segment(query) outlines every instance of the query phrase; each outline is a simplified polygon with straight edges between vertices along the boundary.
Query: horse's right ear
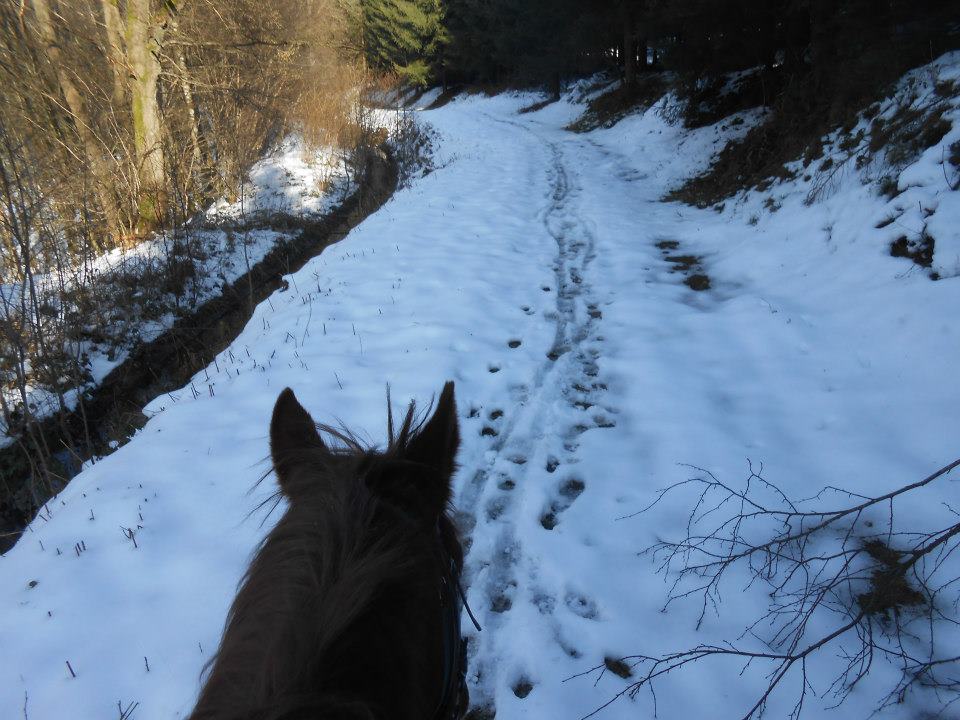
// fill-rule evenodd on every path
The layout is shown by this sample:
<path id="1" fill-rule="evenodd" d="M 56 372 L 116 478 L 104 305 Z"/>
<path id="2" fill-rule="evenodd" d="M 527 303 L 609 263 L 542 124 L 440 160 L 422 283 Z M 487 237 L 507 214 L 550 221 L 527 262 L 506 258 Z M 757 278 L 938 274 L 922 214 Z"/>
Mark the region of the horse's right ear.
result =
<path id="1" fill-rule="evenodd" d="M 289 488 L 285 486 L 296 458 L 307 450 L 324 448 L 315 423 L 310 415 L 298 401 L 290 388 L 286 388 L 280 393 L 273 411 L 270 428 L 270 447 L 272 460 L 282 489 L 286 492 Z"/>
<path id="2" fill-rule="evenodd" d="M 453 381 L 448 381 L 445 385 L 432 415 L 409 442 L 406 452 L 406 459 L 432 468 L 437 474 L 440 480 L 440 485 L 433 488 L 432 506 L 438 514 L 450 499 L 450 479 L 456 467 L 455 460 L 460 441 Z"/>

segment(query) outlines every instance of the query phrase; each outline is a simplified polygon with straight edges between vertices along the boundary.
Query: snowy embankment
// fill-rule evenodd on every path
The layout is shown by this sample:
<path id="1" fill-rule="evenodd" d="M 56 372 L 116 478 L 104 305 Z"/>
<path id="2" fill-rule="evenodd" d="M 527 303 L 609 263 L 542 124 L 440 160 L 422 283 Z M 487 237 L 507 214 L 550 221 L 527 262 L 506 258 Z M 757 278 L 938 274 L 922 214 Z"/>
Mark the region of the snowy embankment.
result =
<path id="1" fill-rule="evenodd" d="M 66 280 L 54 273 L 36 278 L 39 293 L 51 296 L 51 302 L 66 302 L 66 316 L 73 317 L 78 311 L 69 305 L 73 296 L 97 305 L 99 324 L 85 328 L 68 354 L 78 357 L 90 375 L 82 390 L 90 391 L 127 358 L 132 348 L 155 339 L 184 314 L 189 314 L 255 266 L 278 243 L 289 239 L 298 232 L 290 225 L 327 214 L 355 188 L 342 153 L 329 147 L 309 148 L 298 135 L 291 135 L 255 164 L 235 201 L 222 199 L 175 231 L 159 231 L 131 248 L 116 248 L 75 270 L 75 274 Z M 41 419 L 61 409 L 57 395 L 48 388 L 31 383 L 25 388 L 32 417 Z M 21 401 L 20 391 L 2 388 L 9 406 L 16 408 Z M 8 302 L 15 306 L 20 286 L 0 286 Z M 4 420 L 0 416 L 0 448 L 16 441 L 7 435 Z M 78 389 L 67 391 L 64 399 L 68 409 L 76 406 Z"/>
<path id="2" fill-rule="evenodd" d="M 889 256 L 889 229 L 875 229 L 897 208 L 849 172 L 822 201 L 807 207 L 808 183 L 801 180 L 741 199 L 716 212 L 660 201 L 666 190 L 707 166 L 713 152 L 750 122 L 686 131 L 665 122 L 655 109 L 583 136 L 564 131 L 583 106 L 564 101 L 521 116 L 516 112 L 537 97 L 464 97 L 422 116 L 439 133 L 435 171 L 404 189 L 347 237 L 288 278 L 290 286 L 259 306 L 238 339 L 198 376 L 199 397 L 186 389 L 149 405 L 150 422 L 128 445 L 76 477 L 0 564 L 0 713 L 33 719 L 109 717 L 135 701 L 137 720 L 180 718 L 189 711 L 250 553 L 276 518 L 256 508 L 272 490 L 271 480 L 251 491 L 266 466 L 268 419 L 278 391 L 289 385 L 318 420 L 338 420 L 378 442 L 385 437 L 385 385 L 399 406 L 412 397 L 425 403 L 447 378 L 456 381 L 463 439 L 455 490 L 457 516 L 469 548 L 464 583 L 484 631 L 476 634 L 469 622 L 471 700 L 502 718 L 580 718 L 631 683 L 610 672 L 568 679 L 608 659 L 734 641 L 768 606 L 764 590 L 733 574 L 718 615 L 711 609 L 697 631 L 698 598 L 663 607 L 668 588 L 642 549 L 683 532 L 691 497 L 668 497 L 649 513 L 618 521 L 648 505 L 658 488 L 692 476 L 691 463 L 734 485 L 748 476 L 748 459 L 789 495 L 806 498 L 828 484 L 873 496 L 919 479 L 957 456 L 960 278 L 956 277 L 960 205 L 940 169 L 944 148 L 960 139 L 960 124 L 905 173 L 938 219 L 935 283 L 906 260 Z M 661 677 L 655 688 L 658 718 L 741 717 L 767 686 L 759 665 L 740 675 L 741 665 L 712 661 Z M 807 697 L 804 717 L 866 717 L 897 675 L 879 659 L 840 711 L 827 710 L 834 697 Z M 898 518 L 908 530 L 951 524 L 944 502 L 956 496 L 956 478 L 948 478 L 899 506 Z M 652 697 L 645 690 L 633 700 L 622 698 L 603 711 L 608 718 L 653 717 Z M 809 671 L 814 688 L 822 694 L 841 666 L 834 646 Z M 800 680 L 792 675 L 768 702 L 769 717 L 787 717 Z M 935 696 L 918 693 L 886 716 L 909 719 L 939 707 Z M 944 647 L 960 646 L 956 632 L 943 628 Z M 818 615 L 811 620 L 812 634 L 835 621 Z M 960 59 L 954 55 L 939 71 L 956 74 Z"/>

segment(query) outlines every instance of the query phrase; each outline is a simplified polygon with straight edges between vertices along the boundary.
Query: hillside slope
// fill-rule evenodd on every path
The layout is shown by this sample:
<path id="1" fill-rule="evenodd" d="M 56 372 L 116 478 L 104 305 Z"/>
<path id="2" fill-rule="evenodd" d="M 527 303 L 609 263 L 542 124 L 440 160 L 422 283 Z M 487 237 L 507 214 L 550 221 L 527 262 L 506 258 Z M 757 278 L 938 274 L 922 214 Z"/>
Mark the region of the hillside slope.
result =
<path id="1" fill-rule="evenodd" d="M 434 171 L 411 184 L 344 239 L 288 278 L 290 286 L 261 304 L 237 341 L 182 391 L 152 403 L 150 422 L 128 445 L 79 474 L 0 564 L 0 715 L 7 716 L 105 718 L 136 701 L 137 720 L 184 717 L 196 696 L 199 672 L 217 645 L 224 617 L 251 552 L 276 518 L 256 509 L 272 489 L 270 481 L 250 491 L 266 466 L 268 418 L 278 391 L 289 385 L 318 420 L 338 420 L 376 441 L 384 437 L 386 383 L 399 407 L 411 397 L 426 402 L 448 378 L 456 381 L 463 439 L 454 506 L 469 547 L 465 582 L 484 631 L 463 625 L 471 640 L 469 681 L 475 707 L 500 718 L 580 718 L 630 686 L 613 672 L 566 679 L 611 659 L 735 640 L 767 608 L 767 594 L 741 573 L 730 576 L 720 608 L 696 627 L 702 603 L 694 596 L 662 611 L 669 588 L 642 549 L 681 532 L 694 496 L 669 496 L 649 513 L 620 521 L 651 503 L 657 489 L 706 470 L 734 485 L 748 477 L 748 461 L 793 497 L 808 497 L 829 484 L 872 497 L 920 478 L 960 455 L 956 432 L 960 411 L 955 359 L 960 348 L 960 206 L 942 157 L 960 137 L 959 124 L 900 175 L 908 194 L 888 201 L 850 172 L 813 206 L 802 180 L 707 211 L 661 201 L 666 191 L 707 166 L 714 152 L 757 118 L 687 132 L 663 121 L 658 107 L 582 136 L 563 130 L 584 107 L 566 100 L 520 116 L 531 96 L 464 97 L 420 116 L 439 134 Z M 763 672 L 712 661 L 662 678 L 655 687 L 659 718 L 741 717 L 767 686 Z M 920 194 L 936 219 L 935 282 L 908 260 L 890 256 L 890 215 L 903 224 Z M 808 697 L 804 717 L 867 716 L 898 675 L 880 659 L 838 712 L 832 696 Z M 901 504 L 896 527 L 917 530 L 950 524 L 955 478 Z M 605 718 L 653 717 L 653 698 L 646 691 L 606 707 Z M 799 677 L 790 676 L 769 701 L 769 717 L 785 717 L 795 703 Z M 825 692 L 841 664 L 831 647 L 808 677 L 819 694 Z M 933 694 L 915 693 L 886 716 L 908 718 L 940 707 Z M 943 58 L 934 72 L 957 75 L 960 56 Z M 831 627 L 831 615 L 814 616 L 810 633 Z M 960 640 L 943 629 L 946 648 Z M 956 557 L 945 569 L 960 574 Z"/>

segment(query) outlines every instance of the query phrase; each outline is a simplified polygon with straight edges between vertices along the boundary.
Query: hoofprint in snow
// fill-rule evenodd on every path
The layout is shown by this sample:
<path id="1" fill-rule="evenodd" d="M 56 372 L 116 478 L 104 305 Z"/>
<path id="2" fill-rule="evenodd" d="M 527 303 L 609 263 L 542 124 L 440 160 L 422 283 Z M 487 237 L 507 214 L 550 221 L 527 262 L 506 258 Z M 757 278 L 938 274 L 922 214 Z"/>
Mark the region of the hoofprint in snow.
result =
<path id="1" fill-rule="evenodd" d="M 266 467 L 268 419 L 276 394 L 290 385 L 317 419 L 339 420 L 376 441 L 384 439 L 386 384 L 398 404 L 412 397 L 426 403 L 447 378 L 456 381 L 463 440 L 456 483 L 455 509 L 467 543 L 466 593 L 484 631 L 463 623 L 470 640 L 469 680 L 474 703 L 502 718 L 580 718 L 630 683 L 610 672 L 567 679 L 609 658 L 665 652 L 733 640 L 768 607 L 764 592 L 733 575 L 720 608 L 696 630 L 697 600 L 662 607 L 669 587 L 639 552 L 659 538 L 676 538 L 689 510 L 688 498 L 667 498 L 653 512 L 620 521 L 649 503 L 659 488 L 690 476 L 689 462 L 733 483 L 747 477 L 748 460 L 765 465 L 764 475 L 793 496 L 807 497 L 828 484 L 873 496 L 921 478 L 954 458 L 960 406 L 954 363 L 960 344 L 957 256 L 960 203 L 943 178 L 942 150 L 960 137 L 959 126 L 906 171 L 909 197 L 885 201 L 850 172 L 824 200 L 807 207 L 805 181 L 777 185 L 775 214 L 756 193 L 717 212 L 661 202 L 665 190 L 705 167 L 724 140 L 750 123 L 685 131 L 665 122 L 656 108 L 585 136 L 561 130 L 583 108 L 567 101 L 518 116 L 534 97 L 464 98 L 422 116 L 440 135 L 438 170 L 408 186 L 342 241 L 289 277 L 289 287 L 260 305 L 239 339 L 199 376 L 213 389 L 196 397 L 188 390 L 160 398 L 147 408 L 154 417 L 132 442 L 76 477 L 0 563 L 0 707 L 4 716 L 105 718 L 136 701 L 138 720 L 178 718 L 189 712 L 251 551 L 276 518 L 258 509 L 273 483 L 254 484 Z M 664 677 L 656 686 L 658 718 L 740 717 L 766 688 L 763 673 L 711 661 Z M 889 230 L 875 227 L 917 194 L 936 218 L 938 283 L 889 252 Z M 833 696 L 807 697 L 806 717 L 866 717 L 897 676 L 879 660 L 840 710 L 829 710 Z M 952 518 L 940 503 L 957 492 L 950 478 L 901 506 L 900 518 L 909 530 L 943 526 Z M 673 250 L 696 256 L 711 289 L 695 293 L 665 255 Z M 605 718 L 653 717 L 654 705 L 647 692 L 606 707 Z M 785 717 L 794 704 L 798 678 L 791 677 L 770 699 L 768 717 Z M 886 716 L 907 719 L 938 708 L 936 698 L 919 692 Z M 834 647 L 809 671 L 814 688 L 823 692 L 839 667 Z M 942 59 L 935 72 L 957 76 L 960 57 Z M 945 626 L 940 642 L 956 648 L 958 635 Z"/>

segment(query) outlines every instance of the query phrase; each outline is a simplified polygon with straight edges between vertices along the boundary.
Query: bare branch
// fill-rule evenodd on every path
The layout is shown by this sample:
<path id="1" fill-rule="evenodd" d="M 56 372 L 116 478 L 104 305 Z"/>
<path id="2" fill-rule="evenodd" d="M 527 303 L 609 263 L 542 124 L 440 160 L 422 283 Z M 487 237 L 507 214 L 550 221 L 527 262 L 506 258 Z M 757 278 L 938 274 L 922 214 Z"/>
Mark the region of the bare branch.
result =
<path id="1" fill-rule="evenodd" d="M 752 467 L 742 488 L 734 488 L 699 467 L 697 476 L 662 489 L 642 513 L 662 502 L 667 495 L 682 490 L 695 490 L 683 538 L 678 541 L 662 540 L 642 552 L 655 560 L 658 572 L 673 579 L 664 605 L 699 597 L 698 629 L 708 609 L 720 614 L 722 579 L 735 568 L 747 571 L 747 585 L 764 584 L 769 600 L 767 611 L 745 628 L 734 644 L 704 645 L 660 656 L 640 654 L 622 659 L 642 671 L 639 679 L 585 717 L 598 713 L 624 694 L 633 697 L 646 687 L 656 704 L 655 681 L 665 675 L 710 658 L 738 660 L 744 664 L 741 673 L 756 663 L 767 667 L 765 687 L 741 719 L 762 717 L 774 692 L 791 672 L 799 673 L 800 684 L 789 718 L 800 719 L 809 693 L 832 696 L 835 707 L 843 703 L 855 686 L 867 676 L 877 659 L 897 666 L 900 678 L 877 703 L 878 710 L 903 700 L 910 691 L 925 689 L 951 704 L 960 699 L 960 656 L 941 652 L 935 638 L 942 627 L 960 625 L 957 596 L 948 610 L 939 598 L 960 583 L 958 563 L 948 563 L 960 545 L 960 522 L 932 530 L 901 531 L 895 527 L 895 505 L 907 494 L 916 493 L 960 466 L 960 458 L 920 480 L 874 498 L 831 487 L 806 500 L 794 501 Z M 826 689 L 816 689 L 808 673 L 809 663 L 833 645 L 842 668 Z M 843 494 L 860 502 L 833 510 L 809 507 L 823 498 L 825 491 Z M 832 616 L 837 616 L 830 631 L 811 631 Z M 602 665 L 583 674 L 603 673 Z M 876 521 L 877 510 L 882 510 L 885 521 Z"/>

